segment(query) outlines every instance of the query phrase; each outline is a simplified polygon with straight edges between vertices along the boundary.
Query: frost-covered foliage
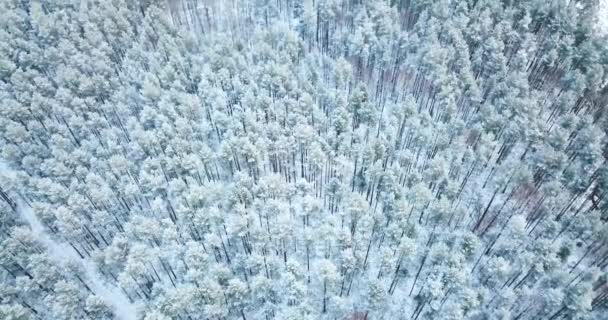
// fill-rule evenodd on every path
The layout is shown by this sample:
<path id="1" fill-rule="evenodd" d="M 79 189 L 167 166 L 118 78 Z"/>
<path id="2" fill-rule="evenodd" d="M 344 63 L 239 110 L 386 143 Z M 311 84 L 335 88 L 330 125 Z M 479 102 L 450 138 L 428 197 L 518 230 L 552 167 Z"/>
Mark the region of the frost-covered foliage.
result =
<path id="1" fill-rule="evenodd" d="M 0 13 L 0 319 L 473 319 L 604 319 L 608 313 L 608 167 L 605 159 L 608 89 L 608 39 L 596 32 L 598 1 L 398 0 L 228 0 L 224 1 L 104 0 L 1 0 Z"/>

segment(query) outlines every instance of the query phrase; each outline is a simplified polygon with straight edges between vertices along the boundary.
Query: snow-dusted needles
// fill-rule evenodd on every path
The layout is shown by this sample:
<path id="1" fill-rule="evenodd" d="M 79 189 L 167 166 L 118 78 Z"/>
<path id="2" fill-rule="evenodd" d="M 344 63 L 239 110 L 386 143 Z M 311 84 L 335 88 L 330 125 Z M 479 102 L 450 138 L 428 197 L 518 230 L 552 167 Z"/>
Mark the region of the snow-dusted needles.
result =
<path id="1" fill-rule="evenodd" d="M 0 163 L 0 319 L 102 320 L 121 319 L 155 320 L 504 319 L 605 319 L 608 309 L 608 49 L 602 29 L 608 1 L 392 0 L 190 0 L 34 1 L 0 0 L 0 156 L 7 164 Z"/>

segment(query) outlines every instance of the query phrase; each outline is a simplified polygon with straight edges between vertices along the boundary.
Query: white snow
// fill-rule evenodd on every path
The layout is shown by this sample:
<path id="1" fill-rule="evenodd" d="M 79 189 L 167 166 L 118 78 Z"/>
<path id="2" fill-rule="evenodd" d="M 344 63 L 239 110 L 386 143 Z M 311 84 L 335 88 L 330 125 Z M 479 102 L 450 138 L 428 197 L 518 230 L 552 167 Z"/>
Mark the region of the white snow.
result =
<path id="1" fill-rule="evenodd" d="M 597 20 L 599 32 L 603 34 L 608 34 L 608 0 L 602 0 L 600 3 L 600 8 L 598 12 L 598 20 Z"/>
<path id="2" fill-rule="evenodd" d="M 17 202 L 19 215 L 30 226 L 33 236 L 47 248 L 47 254 L 54 260 L 60 263 L 64 263 L 68 261 L 79 263 L 81 264 L 88 280 L 87 284 L 94 293 L 105 301 L 114 311 L 117 318 L 127 320 L 137 320 L 137 306 L 129 301 L 127 297 L 119 288 L 108 283 L 101 278 L 93 262 L 86 259 L 82 259 L 72 247 L 65 243 L 57 241 L 48 233 L 38 217 L 34 214 L 29 206 L 19 199 Z M 15 174 L 0 158 L 0 176 L 8 177 Z"/>

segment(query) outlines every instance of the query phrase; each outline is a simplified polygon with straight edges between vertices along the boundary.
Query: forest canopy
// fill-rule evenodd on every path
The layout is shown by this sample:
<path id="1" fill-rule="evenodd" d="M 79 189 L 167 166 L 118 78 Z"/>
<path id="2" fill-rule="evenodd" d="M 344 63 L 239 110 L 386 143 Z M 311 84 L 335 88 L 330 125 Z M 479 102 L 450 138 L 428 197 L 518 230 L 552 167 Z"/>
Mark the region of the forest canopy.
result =
<path id="1" fill-rule="evenodd" d="M 608 36 L 597 29 L 600 0 L 225 0 L 0 0 L 0 319 L 139 319 L 143 320 L 398 319 L 548 319 L 606 319 L 608 308 L 608 170 L 607 162 Z"/>

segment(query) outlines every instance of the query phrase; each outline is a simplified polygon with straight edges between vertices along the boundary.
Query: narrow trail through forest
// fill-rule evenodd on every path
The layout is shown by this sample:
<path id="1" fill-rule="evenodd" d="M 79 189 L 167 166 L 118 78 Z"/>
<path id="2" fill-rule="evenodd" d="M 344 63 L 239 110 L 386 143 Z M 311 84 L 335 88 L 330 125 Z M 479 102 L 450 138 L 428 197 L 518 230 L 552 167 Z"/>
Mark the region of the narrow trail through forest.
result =
<path id="1" fill-rule="evenodd" d="M 87 285 L 93 292 L 96 295 L 103 299 L 113 310 L 118 319 L 129 320 L 137 320 L 137 306 L 131 302 L 125 294 L 118 288 L 109 284 L 102 279 L 93 262 L 89 260 L 81 258 L 75 250 L 67 244 L 62 242 L 57 241 L 48 234 L 42 223 L 27 204 L 22 200 L 17 200 L 17 213 L 29 226 L 32 231 L 32 236 L 47 248 L 46 253 L 54 260 L 61 264 L 65 264 L 69 261 L 80 264 L 86 276 L 87 281 Z M 5 176 L 12 174 L 9 167 L 0 158 L 0 174 Z"/>
<path id="2" fill-rule="evenodd" d="M 64 243 L 58 242 L 51 238 L 38 218 L 34 214 L 29 206 L 22 201 L 18 201 L 18 214 L 25 220 L 32 230 L 32 235 L 47 248 L 47 252 L 51 258 L 64 263 L 67 261 L 79 262 L 82 266 L 88 280 L 87 284 L 94 293 L 96 295 L 102 298 L 108 305 L 112 306 L 114 312 L 117 318 L 125 320 L 136 320 L 137 308 L 120 289 L 109 284 L 101 278 L 93 263 L 89 260 L 80 258 L 73 248 Z"/>

